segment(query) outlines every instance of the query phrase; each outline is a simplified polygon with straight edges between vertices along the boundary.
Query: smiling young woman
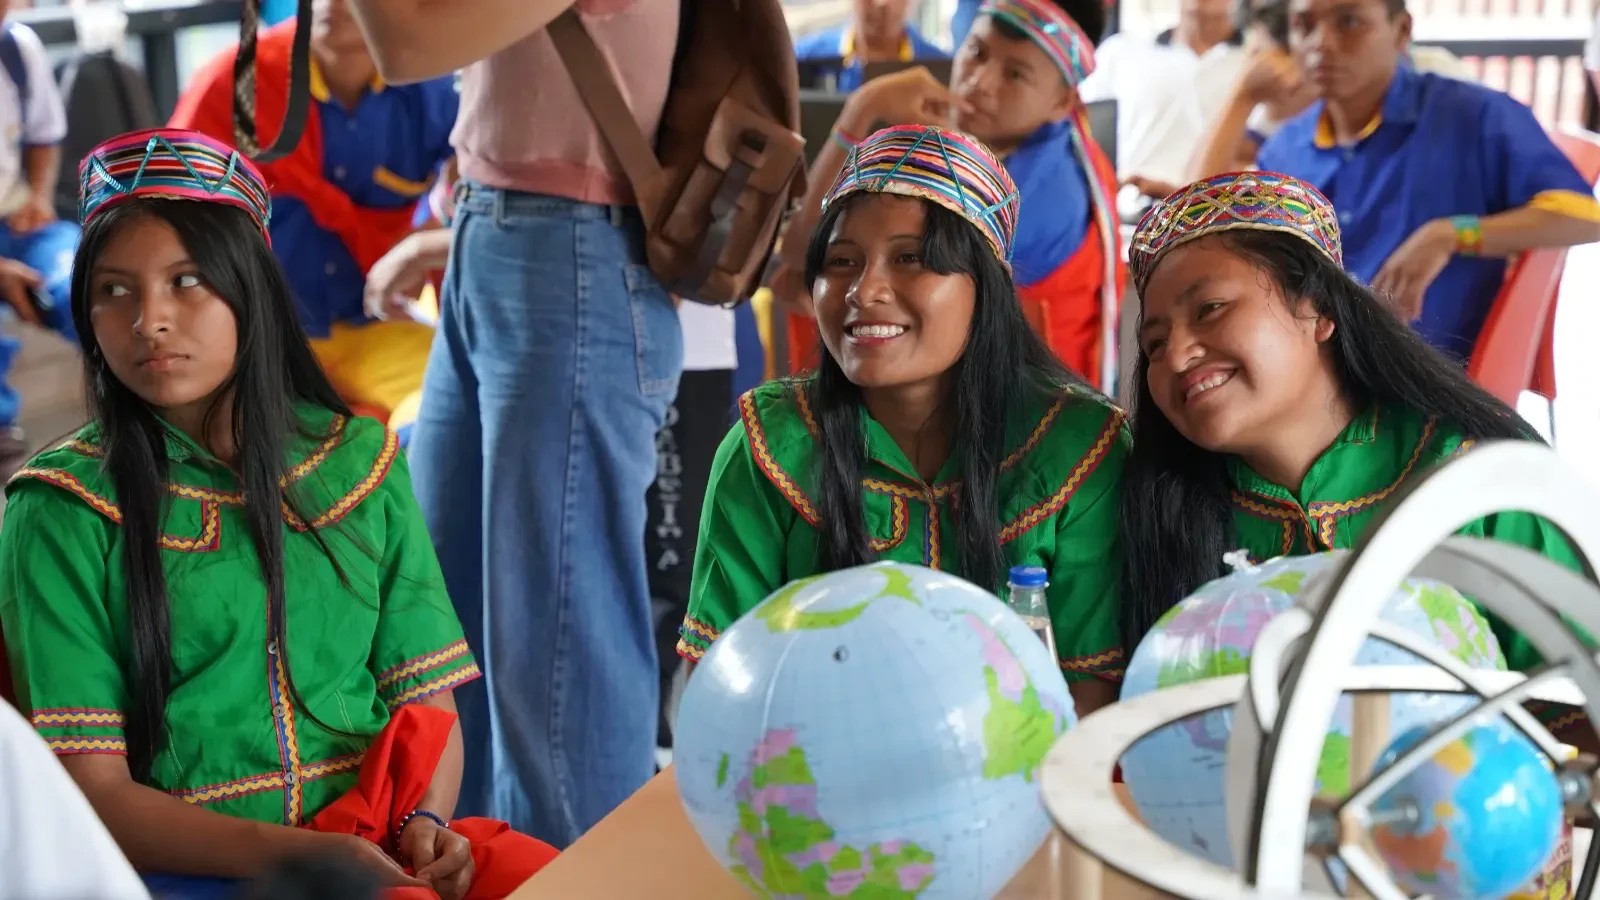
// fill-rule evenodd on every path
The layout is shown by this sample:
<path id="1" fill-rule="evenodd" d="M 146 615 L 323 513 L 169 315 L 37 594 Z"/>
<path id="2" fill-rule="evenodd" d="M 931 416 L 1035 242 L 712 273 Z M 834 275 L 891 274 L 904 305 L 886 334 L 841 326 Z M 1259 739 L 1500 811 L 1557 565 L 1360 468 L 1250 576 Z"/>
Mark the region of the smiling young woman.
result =
<path id="1" fill-rule="evenodd" d="M 1022 311 L 1008 266 L 1017 219 L 1017 188 L 993 155 L 971 137 L 935 128 L 903 126 L 882 130 L 856 148 L 831 189 L 808 248 L 805 268 L 826 353 L 815 376 L 764 385 L 739 399 L 741 419 L 724 441 L 713 468 L 679 654 L 694 662 L 733 621 L 791 580 L 881 559 L 941 568 L 998 592 L 1011 565 L 1041 565 L 1051 572 L 1048 598 L 1062 667 L 1082 713 L 1113 700 L 1122 669 L 1110 561 L 1116 554 L 1114 489 L 1127 446 L 1121 411 L 1065 371 L 1031 329 Z"/>
<path id="2" fill-rule="evenodd" d="M 1163 613 L 1203 583 L 1224 574 L 1223 554 L 1243 547 L 1256 560 L 1352 547 L 1389 498 L 1407 479 L 1485 439 L 1538 439 L 1514 411 L 1473 384 L 1456 364 L 1426 343 L 1343 269 L 1339 225 L 1332 205 L 1310 185 L 1274 172 L 1227 173 L 1187 186 L 1154 205 L 1137 227 L 1129 260 L 1142 302 L 1138 364 L 1134 370 L 1133 450 L 1126 465 L 1121 498 L 1123 640 L 1131 648 Z M 1505 513 L 1482 519 L 1459 532 L 1524 545 L 1578 570 L 1582 565 L 1558 530 L 1531 514 Z M 1490 616 L 1510 667 L 1525 670 L 1540 663 L 1529 643 Z"/>

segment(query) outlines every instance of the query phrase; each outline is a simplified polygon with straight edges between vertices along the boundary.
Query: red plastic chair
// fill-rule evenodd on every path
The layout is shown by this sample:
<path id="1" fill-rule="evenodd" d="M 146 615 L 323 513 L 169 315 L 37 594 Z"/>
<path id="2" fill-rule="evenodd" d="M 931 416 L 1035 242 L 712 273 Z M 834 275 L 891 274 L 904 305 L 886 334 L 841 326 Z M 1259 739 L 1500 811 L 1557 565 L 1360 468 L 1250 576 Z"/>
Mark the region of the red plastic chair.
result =
<path id="1" fill-rule="evenodd" d="M 1553 401 L 1557 395 L 1554 359 L 1554 336 L 1557 300 L 1566 260 L 1566 250 L 1542 250 L 1526 253 L 1508 270 L 1505 285 L 1492 308 L 1467 369 L 1476 382 L 1513 407 L 1522 391 L 1531 390 Z M 1561 128 L 1550 136 L 1591 186 L 1600 180 L 1600 135 L 1580 129 Z"/>
<path id="2" fill-rule="evenodd" d="M 1551 356 L 1548 344 L 1552 341 L 1555 304 L 1566 259 L 1566 249 L 1544 249 L 1523 254 L 1508 270 L 1506 281 L 1489 314 L 1468 366 L 1468 375 L 1482 387 L 1514 408 L 1521 392 L 1535 386 L 1535 373 L 1541 358 Z"/>

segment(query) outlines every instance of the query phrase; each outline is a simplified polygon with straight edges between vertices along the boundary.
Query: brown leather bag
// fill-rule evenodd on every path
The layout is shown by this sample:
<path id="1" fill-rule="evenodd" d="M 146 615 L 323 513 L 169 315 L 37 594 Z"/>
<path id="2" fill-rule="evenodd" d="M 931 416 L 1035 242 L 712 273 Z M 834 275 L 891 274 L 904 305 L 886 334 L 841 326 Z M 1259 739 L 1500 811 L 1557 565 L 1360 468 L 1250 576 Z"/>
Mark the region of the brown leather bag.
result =
<path id="1" fill-rule="evenodd" d="M 668 290 L 686 299 L 713 305 L 730 305 L 746 300 L 758 285 L 790 200 L 803 194 L 804 141 L 800 135 L 798 71 L 780 0 L 685 0 L 670 90 L 654 146 L 638 127 L 617 86 L 608 63 L 574 9 L 569 9 L 548 25 L 548 31 L 585 104 L 629 178 L 646 225 L 646 252 L 650 268 Z"/>

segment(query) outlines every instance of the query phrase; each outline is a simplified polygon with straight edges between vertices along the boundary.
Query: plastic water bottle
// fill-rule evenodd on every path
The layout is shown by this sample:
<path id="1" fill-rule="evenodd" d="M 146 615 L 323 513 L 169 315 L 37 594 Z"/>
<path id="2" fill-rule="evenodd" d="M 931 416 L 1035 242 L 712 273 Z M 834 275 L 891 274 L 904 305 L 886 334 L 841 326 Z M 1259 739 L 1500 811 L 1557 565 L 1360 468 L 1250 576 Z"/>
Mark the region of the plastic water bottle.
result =
<path id="1" fill-rule="evenodd" d="M 1010 607 L 1046 645 L 1053 659 L 1058 659 L 1055 640 L 1044 592 L 1048 586 L 1048 577 L 1045 568 L 1034 566 L 1015 566 L 1010 569 L 1008 586 Z"/>

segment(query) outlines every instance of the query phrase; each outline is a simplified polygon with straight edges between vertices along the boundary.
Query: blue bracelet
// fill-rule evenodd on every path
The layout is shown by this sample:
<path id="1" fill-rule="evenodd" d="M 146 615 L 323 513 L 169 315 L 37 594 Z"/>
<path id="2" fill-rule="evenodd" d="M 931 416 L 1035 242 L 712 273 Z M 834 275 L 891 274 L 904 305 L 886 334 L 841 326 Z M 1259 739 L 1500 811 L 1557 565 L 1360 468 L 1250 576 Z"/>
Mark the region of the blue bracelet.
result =
<path id="1" fill-rule="evenodd" d="M 400 821 L 395 830 L 394 835 L 397 842 L 409 822 L 418 817 L 426 818 L 434 822 L 442 828 L 449 830 L 449 824 L 438 815 L 429 811 L 418 809 L 406 814 Z"/>

